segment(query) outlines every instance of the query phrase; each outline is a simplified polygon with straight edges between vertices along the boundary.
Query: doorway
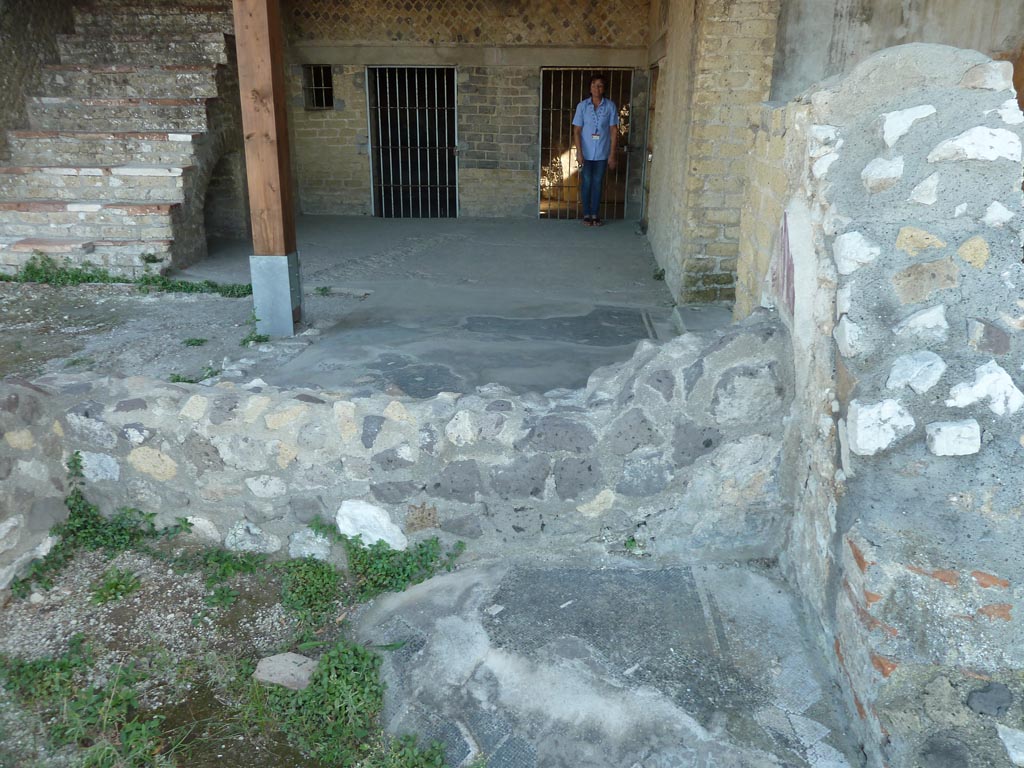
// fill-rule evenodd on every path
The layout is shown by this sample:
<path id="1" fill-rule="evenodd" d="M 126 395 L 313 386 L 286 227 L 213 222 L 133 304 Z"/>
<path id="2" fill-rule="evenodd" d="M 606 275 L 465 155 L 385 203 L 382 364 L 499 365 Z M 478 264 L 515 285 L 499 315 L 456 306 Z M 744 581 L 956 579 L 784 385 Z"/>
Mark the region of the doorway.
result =
<path id="1" fill-rule="evenodd" d="M 655 142 L 654 129 L 660 63 L 650 68 L 649 87 L 649 94 L 647 116 L 646 144 L 643 161 L 644 163 L 641 226 L 646 233 L 648 223 L 651 177 L 651 165 L 654 159 Z"/>
<path id="2" fill-rule="evenodd" d="M 386 218 L 452 218 L 458 215 L 458 194 L 456 88 L 456 71 L 450 67 L 368 67 L 366 80 L 369 127 L 373 215 Z"/>
<path id="3" fill-rule="evenodd" d="M 605 95 L 616 104 L 619 112 L 619 134 L 616 169 L 607 171 L 600 213 L 602 219 L 624 219 L 626 214 L 630 107 L 633 73 L 632 69 L 542 68 L 541 73 L 541 115 L 539 199 L 539 217 L 553 219 L 576 219 L 582 216 L 578 171 L 571 123 L 578 103 L 589 95 L 589 85 L 592 75 L 600 73 L 607 78 Z"/>

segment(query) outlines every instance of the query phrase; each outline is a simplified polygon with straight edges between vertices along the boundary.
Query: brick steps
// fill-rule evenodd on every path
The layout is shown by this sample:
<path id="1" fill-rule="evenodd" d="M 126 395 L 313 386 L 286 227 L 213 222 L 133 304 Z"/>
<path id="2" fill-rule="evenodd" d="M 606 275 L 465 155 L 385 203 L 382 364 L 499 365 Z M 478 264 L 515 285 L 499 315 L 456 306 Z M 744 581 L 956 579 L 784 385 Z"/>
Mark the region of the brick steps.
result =
<path id="1" fill-rule="evenodd" d="M 42 86 L 47 96 L 80 98 L 161 99 L 193 99 L 217 96 L 216 71 L 210 65 L 166 65 L 158 67 L 129 67 L 104 64 L 100 65 L 52 65 L 45 67 L 42 73 Z"/>
<path id="2" fill-rule="evenodd" d="M 182 203 L 125 204 L 73 201 L 0 201 L 0 229 L 7 238 L 58 237 L 101 240 L 172 240 L 182 215 Z"/>
<path id="3" fill-rule="evenodd" d="M 135 32 L 142 36 L 173 36 L 188 37 L 195 33 L 233 33 L 233 15 L 222 6 L 175 6 L 167 5 L 155 8 L 143 4 L 134 7 L 76 8 L 74 14 L 76 32 L 106 34 L 113 28 L 124 34 Z"/>
<path id="4" fill-rule="evenodd" d="M 138 163 L 153 165 L 184 166 L 191 164 L 196 142 L 201 140 L 202 134 L 153 132 L 16 131 L 10 131 L 7 136 L 13 165 L 111 166 Z"/>
<path id="5" fill-rule="evenodd" d="M 37 130 L 102 131 L 114 132 L 127 129 L 175 132 L 204 132 L 207 127 L 207 99 L 82 99 L 66 97 L 29 97 L 27 103 L 30 127 Z"/>
<path id="6" fill-rule="evenodd" d="M 184 190 L 192 169 L 176 167 L 133 165 L 93 167 L 41 166 L 0 167 L 0 198 L 7 199 L 57 201 L 61 200 L 123 202 L 173 202 L 183 199 Z"/>
<path id="7" fill-rule="evenodd" d="M 153 37 L 142 37 L 124 34 L 109 34 L 101 36 L 76 34 L 58 36 L 58 48 L 62 62 L 90 65 L 119 64 L 130 61 L 137 66 L 186 64 L 226 64 L 228 60 L 228 42 L 226 34 L 218 33 L 197 34 L 177 39 L 161 39 L 159 45 L 153 45 Z"/>

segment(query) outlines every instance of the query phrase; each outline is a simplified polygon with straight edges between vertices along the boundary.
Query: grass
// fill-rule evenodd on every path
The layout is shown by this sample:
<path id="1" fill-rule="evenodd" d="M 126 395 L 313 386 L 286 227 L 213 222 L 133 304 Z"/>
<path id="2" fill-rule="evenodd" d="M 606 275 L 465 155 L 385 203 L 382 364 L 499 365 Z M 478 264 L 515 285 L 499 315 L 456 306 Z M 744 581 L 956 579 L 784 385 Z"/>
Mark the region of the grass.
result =
<path id="1" fill-rule="evenodd" d="M 282 604 L 295 613 L 301 626 L 314 627 L 322 625 L 335 611 L 337 603 L 342 593 L 342 575 L 330 564 L 310 557 L 285 561 L 280 566 L 283 574 L 282 583 Z"/>
<path id="2" fill-rule="evenodd" d="M 93 585 L 91 591 L 91 602 L 99 605 L 118 600 L 139 589 L 141 583 L 138 577 L 130 571 L 117 568 L 111 568 L 106 571 L 101 580 Z"/>
<path id="3" fill-rule="evenodd" d="M 332 295 L 332 286 L 319 286 L 314 289 L 314 293 L 319 296 L 328 296 Z"/>
<path id="4" fill-rule="evenodd" d="M 175 373 L 170 374 L 169 379 L 169 383 L 186 383 L 195 384 L 218 375 L 221 373 L 221 370 L 209 365 L 204 367 L 198 375 L 193 377 Z"/>
<path id="5" fill-rule="evenodd" d="M 202 338 L 194 338 L 187 338 L 183 340 L 183 345 L 187 347 L 199 347 L 205 345 L 208 341 L 208 339 Z"/>
<path id="6" fill-rule="evenodd" d="M 251 284 L 223 284 L 208 280 L 197 282 L 174 280 L 161 275 L 145 275 L 135 280 L 113 275 L 106 269 L 86 261 L 79 265 L 72 264 L 67 258 L 61 264 L 50 257 L 37 253 L 30 258 L 14 276 L 6 276 L 7 281 L 31 283 L 40 283 L 58 286 L 73 286 L 85 284 L 105 284 L 120 283 L 135 284 L 144 292 L 155 291 L 185 293 L 211 293 L 230 298 L 246 297 L 252 294 Z M 147 265 L 156 262 L 146 261 Z"/>

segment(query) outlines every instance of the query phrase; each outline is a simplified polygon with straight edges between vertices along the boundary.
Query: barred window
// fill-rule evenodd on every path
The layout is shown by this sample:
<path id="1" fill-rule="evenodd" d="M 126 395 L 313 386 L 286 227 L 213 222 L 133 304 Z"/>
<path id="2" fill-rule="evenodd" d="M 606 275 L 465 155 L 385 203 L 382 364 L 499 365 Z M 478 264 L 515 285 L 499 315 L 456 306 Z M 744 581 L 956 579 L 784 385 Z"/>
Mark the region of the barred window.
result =
<path id="1" fill-rule="evenodd" d="M 305 109 L 310 110 L 324 110 L 333 109 L 334 103 L 333 92 L 332 71 L 330 65 L 303 65 L 303 86 Z"/>

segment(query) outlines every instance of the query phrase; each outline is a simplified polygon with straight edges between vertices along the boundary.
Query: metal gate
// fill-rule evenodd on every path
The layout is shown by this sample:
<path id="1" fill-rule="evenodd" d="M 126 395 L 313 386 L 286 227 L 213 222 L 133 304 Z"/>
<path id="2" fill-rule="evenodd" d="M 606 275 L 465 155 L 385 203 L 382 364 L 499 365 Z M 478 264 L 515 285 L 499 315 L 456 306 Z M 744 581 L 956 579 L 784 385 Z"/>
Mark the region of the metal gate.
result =
<path id="1" fill-rule="evenodd" d="M 575 219 L 582 215 L 579 185 L 580 181 L 573 138 L 572 122 L 577 104 L 590 95 L 589 88 L 591 76 L 601 74 L 607 78 L 605 96 L 615 103 L 619 111 L 619 135 L 616 169 L 607 171 L 600 213 L 603 219 L 623 219 L 626 212 L 626 182 L 628 175 L 628 148 L 632 69 L 543 68 L 541 80 L 541 115 L 539 201 L 539 216 L 553 219 Z"/>
<path id="2" fill-rule="evenodd" d="M 367 93 L 374 216 L 389 218 L 433 218 L 456 217 L 458 212 L 457 177 L 456 74 L 452 67 L 368 67 L 367 72 Z"/>

